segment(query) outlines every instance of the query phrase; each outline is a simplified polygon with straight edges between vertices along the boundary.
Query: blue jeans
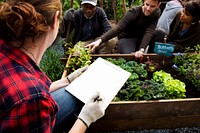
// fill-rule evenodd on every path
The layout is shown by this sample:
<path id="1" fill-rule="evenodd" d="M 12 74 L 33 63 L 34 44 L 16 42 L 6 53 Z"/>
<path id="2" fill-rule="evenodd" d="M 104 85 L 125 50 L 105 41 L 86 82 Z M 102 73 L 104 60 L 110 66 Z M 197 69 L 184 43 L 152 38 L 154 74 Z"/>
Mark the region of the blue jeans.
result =
<path id="1" fill-rule="evenodd" d="M 119 53 L 122 54 L 131 54 L 133 52 L 137 51 L 137 48 L 140 44 L 139 40 L 135 38 L 121 38 L 120 40 L 119 38 L 118 45 Z"/>
<path id="2" fill-rule="evenodd" d="M 56 122 L 53 131 L 55 133 L 59 133 L 68 132 L 71 128 L 75 122 L 84 104 L 84 103 L 79 100 L 72 95 L 68 92 L 64 89 L 66 88 L 62 88 L 60 89 L 55 91 L 51 93 L 52 96 L 59 106 L 59 111 L 56 116 Z"/>

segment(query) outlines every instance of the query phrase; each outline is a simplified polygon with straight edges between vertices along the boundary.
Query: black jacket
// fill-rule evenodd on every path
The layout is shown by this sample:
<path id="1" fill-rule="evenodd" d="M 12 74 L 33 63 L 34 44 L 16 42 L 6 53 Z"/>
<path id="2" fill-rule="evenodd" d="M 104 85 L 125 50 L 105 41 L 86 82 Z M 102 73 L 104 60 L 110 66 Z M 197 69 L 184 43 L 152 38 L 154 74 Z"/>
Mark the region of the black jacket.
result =
<path id="1" fill-rule="evenodd" d="M 102 42 L 104 42 L 114 37 L 118 36 L 119 39 L 124 38 L 138 38 L 140 41 L 141 39 L 141 45 L 137 47 L 142 48 L 146 48 L 150 41 L 154 35 L 155 29 L 161 12 L 160 9 L 156 9 L 150 16 L 145 16 L 143 12 L 142 11 L 142 6 L 138 6 L 140 7 L 135 7 L 130 9 L 123 18 L 119 21 L 117 25 L 102 36 L 101 35 Z"/>
<path id="2" fill-rule="evenodd" d="M 195 45 L 200 44 L 200 22 L 196 22 L 196 23 L 191 25 L 185 34 L 181 36 L 179 36 L 179 32 L 181 23 L 180 20 L 181 12 L 179 12 L 176 16 L 174 20 L 172 22 L 170 26 L 170 32 L 168 38 L 168 42 L 174 42 L 175 44 L 175 52 L 184 52 L 185 50 L 185 48 L 189 47 L 193 48 Z"/>
<path id="3" fill-rule="evenodd" d="M 74 34 L 72 39 L 72 43 L 75 44 L 79 41 L 81 41 L 80 38 L 83 28 L 84 20 L 86 20 L 86 18 L 85 18 L 81 8 L 77 10 L 75 10 L 75 11 L 71 9 L 67 11 L 66 12 L 64 16 L 62 23 L 61 21 L 60 31 L 61 37 L 64 38 L 66 37 L 68 25 L 71 20 L 70 32 L 74 30 Z M 93 17 L 91 18 L 92 22 L 93 31 L 92 35 L 90 39 L 94 39 L 101 36 L 104 33 L 110 29 L 111 29 L 111 25 L 108 19 L 107 20 L 107 16 L 103 9 L 99 7 L 96 7 L 96 11 Z"/>

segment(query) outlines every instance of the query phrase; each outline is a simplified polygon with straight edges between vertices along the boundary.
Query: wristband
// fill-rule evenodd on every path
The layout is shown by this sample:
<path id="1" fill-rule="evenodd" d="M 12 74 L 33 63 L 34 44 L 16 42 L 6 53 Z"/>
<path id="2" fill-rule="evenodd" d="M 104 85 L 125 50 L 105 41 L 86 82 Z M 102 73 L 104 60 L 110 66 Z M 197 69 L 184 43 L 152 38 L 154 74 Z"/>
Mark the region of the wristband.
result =
<path id="1" fill-rule="evenodd" d="M 144 48 L 141 48 L 140 51 L 143 52 L 145 51 Z"/>
<path id="2" fill-rule="evenodd" d="M 70 84 L 71 82 L 68 77 L 67 75 L 66 79 L 67 79 Z"/>
<path id="3" fill-rule="evenodd" d="M 82 118 L 78 117 L 78 119 L 82 121 L 87 128 L 89 127 L 86 123 Z"/>

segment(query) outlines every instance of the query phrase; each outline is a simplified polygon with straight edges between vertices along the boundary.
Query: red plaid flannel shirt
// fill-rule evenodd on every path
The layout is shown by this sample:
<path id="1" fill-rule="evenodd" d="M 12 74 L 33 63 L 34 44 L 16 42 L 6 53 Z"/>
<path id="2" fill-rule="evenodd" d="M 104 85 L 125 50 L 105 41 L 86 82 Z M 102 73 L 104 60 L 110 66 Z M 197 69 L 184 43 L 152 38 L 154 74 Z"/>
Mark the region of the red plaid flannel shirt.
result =
<path id="1" fill-rule="evenodd" d="M 32 133 L 51 133 L 55 122 L 55 116 L 58 110 L 58 106 L 51 96 L 49 92 L 49 87 L 51 83 L 50 79 L 41 71 L 34 61 L 21 51 L 19 49 L 6 45 L 4 41 L 0 40 L 0 100 L 0 133 L 7 133 L 18 132 L 23 133 L 27 132 Z"/>

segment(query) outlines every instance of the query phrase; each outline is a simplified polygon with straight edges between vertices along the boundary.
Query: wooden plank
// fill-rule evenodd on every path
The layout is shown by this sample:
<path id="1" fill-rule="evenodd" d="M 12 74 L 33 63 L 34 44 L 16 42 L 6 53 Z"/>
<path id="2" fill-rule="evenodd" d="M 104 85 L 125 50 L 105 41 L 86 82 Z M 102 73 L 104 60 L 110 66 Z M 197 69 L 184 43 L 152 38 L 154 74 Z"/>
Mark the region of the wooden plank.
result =
<path id="1" fill-rule="evenodd" d="M 108 132 L 109 131 L 129 131 L 133 130 L 156 129 L 170 128 L 191 127 L 196 127 L 200 126 L 200 98 L 193 98 L 187 99 L 186 97 L 186 99 L 164 100 L 139 101 L 117 102 L 115 102 L 111 103 L 107 109 L 104 117 L 100 119 L 96 122 L 91 125 L 88 131 L 91 132 L 104 131 Z"/>
<path id="2" fill-rule="evenodd" d="M 103 8 L 103 0 L 100 0 L 100 7 Z"/>
<path id="3" fill-rule="evenodd" d="M 140 60 L 140 59 L 135 57 L 134 54 L 93 54 L 92 57 L 94 59 L 99 57 L 106 58 L 110 57 L 113 58 L 123 58 L 127 60 Z M 158 55 L 154 53 L 149 53 L 151 54 L 144 54 L 143 57 L 143 61 L 146 61 L 150 59 L 151 60 L 161 60 L 161 62 L 164 58 L 164 60 L 169 59 L 170 61 L 173 57 L 174 56 L 167 57 L 162 55 Z"/>
<path id="4" fill-rule="evenodd" d="M 172 129 L 186 127 L 199 127 L 200 119 L 200 115 L 195 115 L 193 116 L 174 117 L 161 117 L 150 119 L 151 118 L 141 119 L 132 119 L 124 120 L 126 119 L 116 120 L 105 120 L 100 122 L 98 121 L 92 124 L 91 125 L 88 130 L 88 132 L 94 133 L 95 132 L 117 132 L 130 131 L 154 129 Z"/>
<path id="5" fill-rule="evenodd" d="M 93 59 L 97 59 L 98 57 L 107 58 L 111 57 L 112 58 L 117 58 L 115 59 L 119 58 L 123 58 L 127 60 L 139 60 L 141 59 L 137 58 L 132 54 L 94 54 L 92 55 L 91 55 Z M 172 59 L 173 57 L 174 56 L 168 57 L 164 56 L 155 54 L 153 53 L 149 54 L 144 54 L 143 57 L 142 61 L 146 61 L 150 59 L 151 60 L 158 60 L 163 61 L 163 60 L 167 61 Z M 68 60 L 65 58 L 61 58 L 59 59 L 63 62 L 65 62 Z"/>
<path id="6" fill-rule="evenodd" d="M 126 1 L 124 0 L 122 0 L 123 7 L 124 13 L 125 16 L 127 11 L 126 6 Z"/>
<path id="7" fill-rule="evenodd" d="M 116 6 L 116 1 L 114 0 L 112 0 L 112 6 L 114 14 L 114 18 L 116 25 L 117 23 L 117 19 Z"/>

